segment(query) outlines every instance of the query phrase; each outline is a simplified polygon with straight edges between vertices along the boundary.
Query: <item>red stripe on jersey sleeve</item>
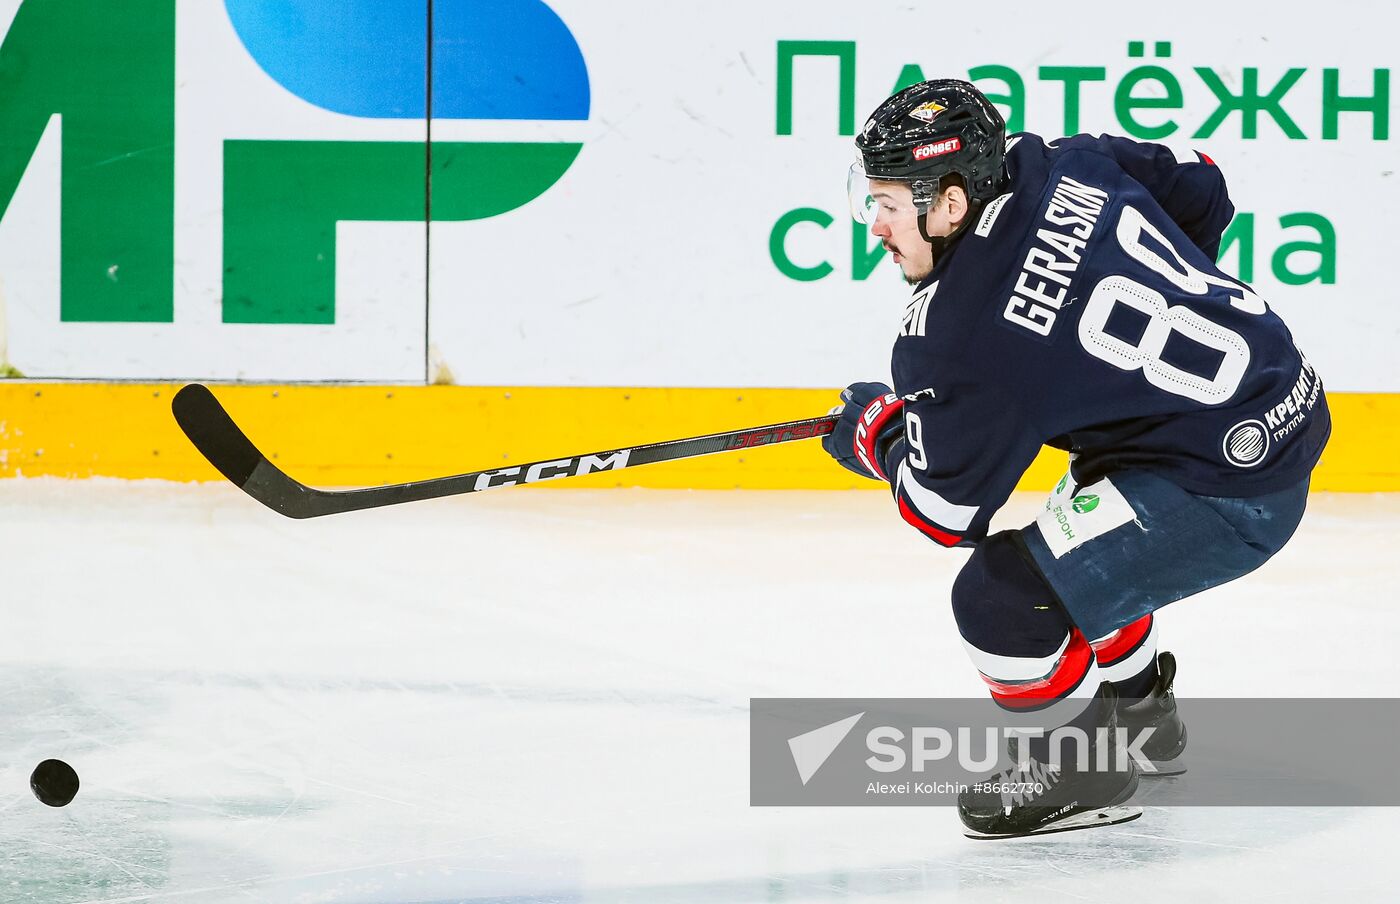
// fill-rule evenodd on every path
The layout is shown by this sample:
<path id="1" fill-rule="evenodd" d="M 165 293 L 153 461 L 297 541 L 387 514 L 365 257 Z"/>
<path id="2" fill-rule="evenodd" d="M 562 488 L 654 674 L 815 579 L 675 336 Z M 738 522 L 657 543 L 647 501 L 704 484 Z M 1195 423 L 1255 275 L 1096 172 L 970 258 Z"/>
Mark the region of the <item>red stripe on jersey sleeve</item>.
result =
<path id="1" fill-rule="evenodd" d="M 922 517 L 907 500 L 902 489 L 898 498 L 898 508 L 903 519 L 928 537 L 941 545 L 948 547 L 956 546 L 961 541 L 963 537 L 945 531 Z"/>

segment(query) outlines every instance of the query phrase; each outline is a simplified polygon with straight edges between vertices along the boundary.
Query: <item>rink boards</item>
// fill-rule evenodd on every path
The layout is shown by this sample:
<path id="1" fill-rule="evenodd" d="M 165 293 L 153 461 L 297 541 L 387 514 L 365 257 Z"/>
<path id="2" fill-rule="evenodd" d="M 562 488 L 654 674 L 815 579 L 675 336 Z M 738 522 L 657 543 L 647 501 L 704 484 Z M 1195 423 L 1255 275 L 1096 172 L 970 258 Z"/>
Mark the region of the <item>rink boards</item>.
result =
<path id="1" fill-rule="evenodd" d="M 217 395 L 266 454 L 295 477 L 313 485 L 348 486 L 407 481 L 815 416 L 826 412 L 837 399 L 835 389 L 778 389 L 406 386 L 382 385 L 215 385 Z M 116 477 L 200 481 L 219 479 L 177 429 L 168 408 L 177 383 L 92 383 L 64 381 L 0 383 L 0 476 Z M 836 466 L 815 442 L 800 442 L 576 478 L 557 485 L 677 488 L 837 489 L 876 487 Z M 1329 393 L 1334 434 L 1313 481 L 1314 490 L 1367 492 L 1400 491 L 1400 394 Z M 1047 490 L 1064 471 L 1065 453 L 1046 448 L 1021 480 L 1020 490 Z"/>

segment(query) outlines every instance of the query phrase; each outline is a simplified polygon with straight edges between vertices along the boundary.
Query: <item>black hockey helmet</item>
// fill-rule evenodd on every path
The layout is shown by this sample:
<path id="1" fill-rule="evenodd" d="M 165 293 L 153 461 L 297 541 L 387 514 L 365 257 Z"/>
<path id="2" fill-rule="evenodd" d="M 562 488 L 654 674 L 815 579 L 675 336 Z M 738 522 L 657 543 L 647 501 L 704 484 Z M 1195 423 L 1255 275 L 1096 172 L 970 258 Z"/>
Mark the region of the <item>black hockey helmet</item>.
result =
<path id="1" fill-rule="evenodd" d="M 909 182 L 921 219 L 941 191 L 943 179 L 951 173 L 961 176 L 974 210 L 999 195 L 1006 180 L 1004 162 L 1006 143 L 1005 121 L 995 106 L 971 84 L 957 79 L 936 79 L 915 84 L 887 98 L 870 116 L 855 142 L 860 159 L 852 171 L 852 212 L 861 222 L 873 222 L 862 215 L 866 179 Z"/>

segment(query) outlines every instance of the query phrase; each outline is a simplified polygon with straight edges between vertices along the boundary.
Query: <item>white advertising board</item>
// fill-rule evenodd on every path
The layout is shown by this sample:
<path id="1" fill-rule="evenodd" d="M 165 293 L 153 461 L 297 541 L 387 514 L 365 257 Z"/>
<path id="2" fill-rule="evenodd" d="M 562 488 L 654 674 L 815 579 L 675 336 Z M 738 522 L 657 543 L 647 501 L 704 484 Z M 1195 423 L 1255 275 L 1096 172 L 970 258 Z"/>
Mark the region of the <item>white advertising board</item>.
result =
<path id="1" fill-rule="evenodd" d="M 1397 13 L 1386 3 L 1346 2 L 1320 26 L 1315 15 L 1275 4 L 1177 3 L 1169 20 L 1130 14 L 1120 3 L 1000 4 L 996 20 L 965 22 L 933 4 L 798 2 L 682 4 L 526 0 L 434 3 L 430 47 L 426 0 L 151 0 L 0 4 L 0 365 L 31 378 L 442 381 L 487 385 L 760 386 L 828 387 L 882 375 L 907 297 L 897 270 L 847 216 L 844 181 L 856 126 L 894 88 L 922 76 L 973 77 L 1017 126 L 1049 137 L 1073 131 L 1121 134 L 1206 151 L 1225 171 L 1238 212 L 1223 261 L 1278 309 L 1332 390 L 1400 391 L 1392 354 L 1400 329 L 1388 277 L 1400 200 L 1390 70 Z"/>

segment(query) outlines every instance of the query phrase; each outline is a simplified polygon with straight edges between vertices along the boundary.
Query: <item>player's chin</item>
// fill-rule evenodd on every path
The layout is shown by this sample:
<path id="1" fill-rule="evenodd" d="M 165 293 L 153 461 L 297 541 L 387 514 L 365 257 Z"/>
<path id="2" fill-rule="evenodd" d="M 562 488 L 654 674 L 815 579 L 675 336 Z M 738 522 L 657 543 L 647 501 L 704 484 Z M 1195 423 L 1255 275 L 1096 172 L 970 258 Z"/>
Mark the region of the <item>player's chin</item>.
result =
<path id="1" fill-rule="evenodd" d="M 904 279 L 906 283 L 912 286 L 916 285 L 929 275 L 932 268 L 915 267 L 908 265 L 908 261 L 900 263 L 900 268 Z"/>

